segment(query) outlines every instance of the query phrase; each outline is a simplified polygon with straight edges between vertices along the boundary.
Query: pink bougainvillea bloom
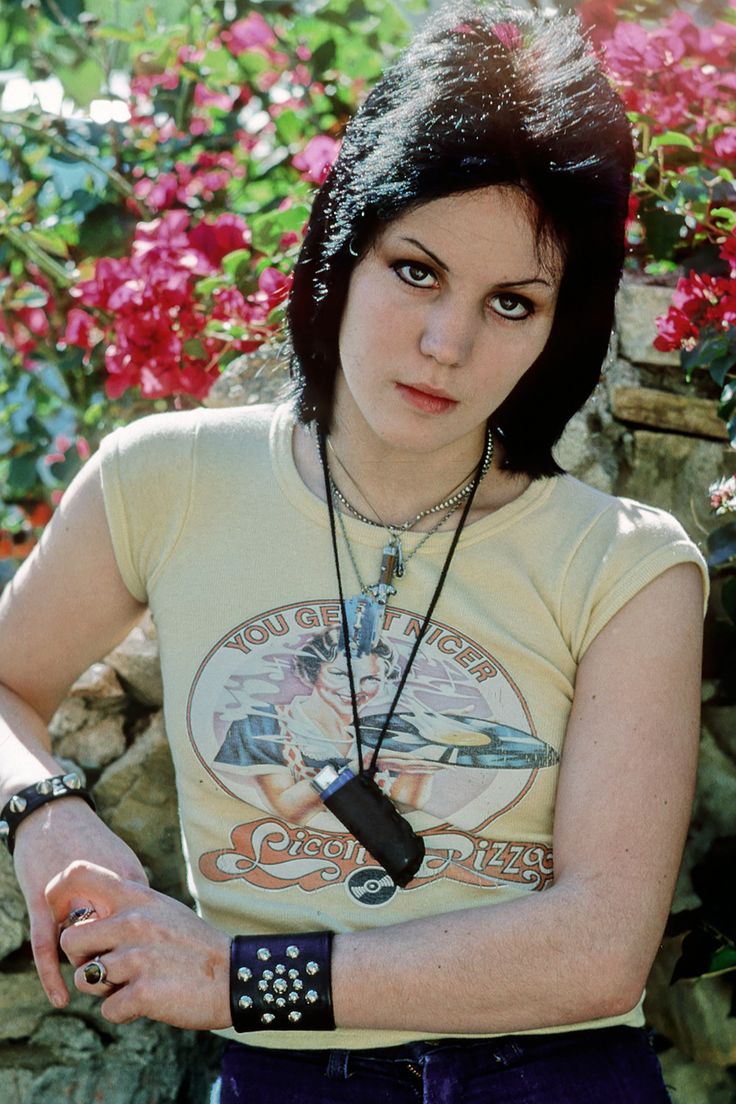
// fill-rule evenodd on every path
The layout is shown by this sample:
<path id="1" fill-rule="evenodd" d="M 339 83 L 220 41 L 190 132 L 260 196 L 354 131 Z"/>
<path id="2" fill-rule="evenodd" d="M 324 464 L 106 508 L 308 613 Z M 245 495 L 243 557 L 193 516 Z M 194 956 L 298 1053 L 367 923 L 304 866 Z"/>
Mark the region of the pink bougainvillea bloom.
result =
<path id="1" fill-rule="evenodd" d="M 221 91 L 216 91 L 201 83 L 197 83 L 195 87 L 194 96 L 194 105 L 202 107 L 204 106 L 217 108 L 221 110 L 230 111 L 233 105 L 233 97 L 226 93 Z"/>
<path id="2" fill-rule="evenodd" d="M 279 269 L 269 266 L 264 269 L 259 276 L 258 283 L 259 290 L 266 293 L 273 306 L 285 299 L 290 289 L 293 279 L 291 274 L 285 276 Z"/>
<path id="3" fill-rule="evenodd" d="M 736 128 L 728 128 L 715 137 L 713 144 L 713 150 L 720 160 L 726 161 L 736 157 Z"/>
<path id="4" fill-rule="evenodd" d="M 61 339 L 63 343 L 79 347 L 86 350 L 90 350 L 94 342 L 92 338 L 95 328 L 93 318 L 85 311 L 75 307 L 68 312 L 65 331 Z"/>
<path id="5" fill-rule="evenodd" d="M 91 449 L 89 443 L 85 437 L 79 436 L 76 440 L 76 450 L 79 457 L 82 461 L 86 461 L 91 456 Z"/>
<path id="6" fill-rule="evenodd" d="M 303 44 L 299 44 L 296 48 L 295 52 L 297 57 L 302 61 L 307 61 L 312 57 L 312 53 L 309 47 Z"/>
<path id="7" fill-rule="evenodd" d="M 337 158 L 340 148 L 340 142 L 327 135 L 317 135 L 310 140 L 304 149 L 292 159 L 293 166 L 300 171 L 302 178 L 320 185 L 324 182 L 332 165 Z"/>
<path id="8" fill-rule="evenodd" d="M 272 29 L 259 13 L 253 12 L 244 19 L 235 22 L 229 29 L 223 31 L 220 37 L 232 54 L 237 57 L 245 51 L 260 48 L 262 53 L 276 45 L 277 39 Z"/>
<path id="9" fill-rule="evenodd" d="M 203 220 L 189 233 L 189 239 L 192 245 L 209 260 L 214 267 L 219 266 L 224 256 L 239 249 L 249 248 L 252 240 L 251 232 L 245 220 L 237 214 L 227 212 L 218 216 L 214 221 Z"/>
<path id="10" fill-rule="evenodd" d="M 509 22 L 497 22 L 492 29 L 496 36 L 507 49 L 511 50 L 521 45 L 523 41 L 521 30 L 516 24 Z"/>

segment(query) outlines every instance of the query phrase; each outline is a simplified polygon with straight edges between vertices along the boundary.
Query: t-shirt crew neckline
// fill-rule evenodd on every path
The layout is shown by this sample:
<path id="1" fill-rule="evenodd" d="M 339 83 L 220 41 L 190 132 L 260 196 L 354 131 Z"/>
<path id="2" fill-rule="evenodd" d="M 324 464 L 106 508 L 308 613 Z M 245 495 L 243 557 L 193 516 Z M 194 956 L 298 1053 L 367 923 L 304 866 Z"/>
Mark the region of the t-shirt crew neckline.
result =
<path id="1" fill-rule="evenodd" d="M 271 425 L 269 445 L 273 469 L 280 487 L 288 501 L 308 519 L 328 531 L 329 519 L 325 503 L 305 485 L 297 469 L 293 455 L 292 444 L 296 418 L 295 411 L 289 402 L 276 407 Z M 548 499 L 560 477 L 552 476 L 535 480 L 516 498 L 485 517 L 466 526 L 459 540 L 459 545 L 469 545 L 484 539 L 516 522 Z M 345 514 L 344 519 L 352 541 L 372 547 L 385 543 L 386 531 Z M 448 548 L 453 536 L 453 530 L 435 534 L 417 553 L 427 554 Z M 419 532 L 406 537 L 421 539 L 426 533 Z M 407 538 L 402 538 L 407 548 Z"/>

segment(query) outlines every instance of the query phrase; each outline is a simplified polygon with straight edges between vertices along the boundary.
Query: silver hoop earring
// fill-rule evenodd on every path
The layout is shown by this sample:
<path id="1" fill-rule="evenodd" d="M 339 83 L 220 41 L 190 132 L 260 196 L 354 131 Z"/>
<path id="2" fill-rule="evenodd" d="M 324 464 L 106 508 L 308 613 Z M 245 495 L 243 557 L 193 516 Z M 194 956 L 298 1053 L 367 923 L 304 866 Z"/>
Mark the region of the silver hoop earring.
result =
<path id="1" fill-rule="evenodd" d="M 353 246 L 355 241 L 355 235 L 350 240 L 348 248 L 349 252 L 352 256 L 357 258 L 359 256 L 358 252 L 354 250 Z"/>

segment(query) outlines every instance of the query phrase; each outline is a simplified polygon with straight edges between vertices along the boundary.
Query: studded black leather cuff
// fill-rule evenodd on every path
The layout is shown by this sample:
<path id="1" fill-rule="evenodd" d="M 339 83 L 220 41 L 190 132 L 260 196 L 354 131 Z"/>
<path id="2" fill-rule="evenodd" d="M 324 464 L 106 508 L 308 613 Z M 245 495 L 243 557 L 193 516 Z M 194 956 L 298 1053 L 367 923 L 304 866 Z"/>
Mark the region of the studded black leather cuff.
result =
<path id="1" fill-rule="evenodd" d="M 23 820 L 38 808 L 47 803 L 65 797 L 81 797 L 95 812 L 96 806 L 91 794 L 83 786 L 81 777 L 73 771 L 66 774 L 43 779 L 13 795 L 6 804 L 0 813 L 0 838 L 6 845 L 12 856 L 15 846 L 15 835 L 18 827 Z"/>
<path id="2" fill-rule="evenodd" d="M 262 1030 L 331 1030 L 335 1028 L 331 989 L 331 954 L 333 933 L 328 931 L 273 936 L 235 936 L 231 944 L 230 987 L 230 1002 L 233 1026 L 238 1033 Z"/>

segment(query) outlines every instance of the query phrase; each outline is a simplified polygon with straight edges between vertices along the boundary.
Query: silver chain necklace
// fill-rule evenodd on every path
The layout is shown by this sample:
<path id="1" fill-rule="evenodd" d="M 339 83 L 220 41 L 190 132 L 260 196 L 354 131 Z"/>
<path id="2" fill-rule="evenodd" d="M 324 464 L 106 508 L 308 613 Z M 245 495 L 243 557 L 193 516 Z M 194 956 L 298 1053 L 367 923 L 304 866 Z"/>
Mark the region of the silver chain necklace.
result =
<path id="1" fill-rule="evenodd" d="M 330 472 L 329 480 L 332 491 L 342 505 L 355 517 L 362 522 L 373 525 L 379 524 L 389 531 L 396 540 L 396 534 L 410 530 L 424 518 L 439 512 L 460 506 L 471 492 L 474 484 L 476 468 L 473 474 L 462 488 L 433 506 L 419 512 L 415 517 L 400 524 L 390 524 L 383 521 L 371 505 L 379 520 L 378 522 L 365 516 L 352 505 L 339 489 Z M 480 481 L 484 478 L 492 463 L 494 449 L 491 427 L 487 424 L 484 450 L 481 462 Z M 354 484 L 355 482 L 336 453 L 328 438 L 328 444 L 340 465 Z M 364 492 L 360 491 L 364 498 Z"/>
<path id="2" fill-rule="evenodd" d="M 394 547 L 396 551 L 397 563 L 394 572 L 395 577 L 399 578 L 403 576 L 406 565 L 417 553 L 421 548 L 460 507 L 459 502 L 450 508 L 430 530 L 423 534 L 422 538 L 409 553 L 405 555 L 400 541 L 390 528 L 385 526 L 394 538 Z M 343 511 L 338 508 L 336 512 L 341 531 L 349 557 L 360 587 L 361 593 L 366 594 L 372 593 L 371 587 L 365 584 L 358 567 L 352 545 L 348 536 Z M 334 486 L 330 477 L 331 488 L 334 492 Z"/>

